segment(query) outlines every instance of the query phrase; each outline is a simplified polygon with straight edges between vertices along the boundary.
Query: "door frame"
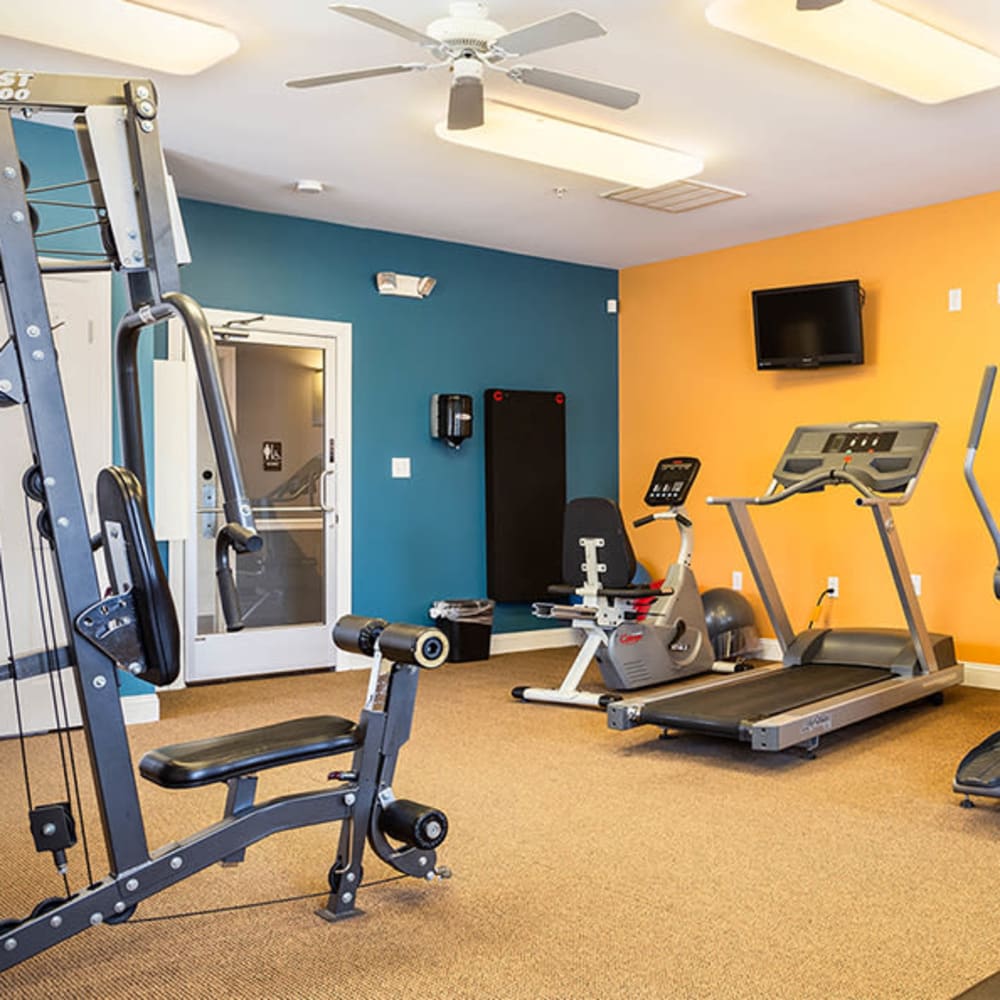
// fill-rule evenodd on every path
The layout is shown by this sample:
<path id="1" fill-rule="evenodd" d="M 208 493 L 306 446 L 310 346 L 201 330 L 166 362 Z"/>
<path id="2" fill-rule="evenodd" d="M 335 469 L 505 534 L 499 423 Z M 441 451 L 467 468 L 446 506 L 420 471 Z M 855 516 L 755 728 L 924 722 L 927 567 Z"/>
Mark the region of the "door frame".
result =
<path id="1" fill-rule="evenodd" d="M 157 538 L 169 541 L 169 580 L 175 601 L 180 609 L 183 656 L 181 678 L 174 686 L 181 687 L 187 684 L 189 655 L 197 635 L 192 634 L 194 581 L 188 581 L 189 566 L 188 543 L 195 541 L 196 518 L 192 492 L 196 477 L 195 418 L 199 401 L 193 373 L 187 371 L 186 349 L 180 324 L 173 320 L 168 330 L 168 360 L 157 365 L 183 365 L 184 377 L 168 380 L 174 388 L 183 382 L 188 388 L 180 400 L 175 392 L 156 395 L 156 454 L 175 452 L 178 440 L 183 438 L 187 473 L 177 478 L 183 482 L 168 485 L 174 477 L 156 475 L 154 481 L 157 515 Z M 352 551 L 353 529 L 352 504 L 352 330 L 351 323 L 205 307 L 206 316 L 212 328 L 224 325 L 235 332 L 262 333 L 317 339 L 317 344 L 334 350 L 334 424 L 335 456 L 332 486 L 336 497 L 333 577 L 334 605 L 331 615 L 332 622 L 352 610 Z M 331 664 L 336 670 L 357 666 L 353 659 L 331 645 Z M 176 516 L 159 517 L 161 511 L 172 510 Z"/>

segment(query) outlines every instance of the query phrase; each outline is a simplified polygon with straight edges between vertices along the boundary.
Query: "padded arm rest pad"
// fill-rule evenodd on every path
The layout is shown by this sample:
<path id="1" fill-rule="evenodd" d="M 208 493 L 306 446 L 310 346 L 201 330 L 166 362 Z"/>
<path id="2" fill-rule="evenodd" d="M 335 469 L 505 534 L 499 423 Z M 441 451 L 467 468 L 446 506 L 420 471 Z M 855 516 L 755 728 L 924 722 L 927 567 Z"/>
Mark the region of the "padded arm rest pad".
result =
<path id="1" fill-rule="evenodd" d="M 631 585 L 623 587 L 598 589 L 596 596 L 612 598 L 627 598 L 631 599 L 654 598 L 666 594 L 673 593 L 671 588 L 660 589 L 643 585 Z M 575 595 L 579 589 L 569 584 L 554 584 L 547 587 L 548 592 L 557 595 Z"/>
<path id="2" fill-rule="evenodd" d="M 654 598 L 666 594 L 672 593 L 672 589 L 668 588 L 663 590 L 638 585 L 618 588 L 600 588 L 597 592 L 599 596 L 614 598 L 626 598 L 633 599 Z"/>
<path id="3" fill-rule="evenodd" d="M 361 744 L 356 723 L 338 716 L 318 716 L 298 719 L 233 734 L 162 747 L 145 754 L 138 767 L 143 777 L 164 787 L 173 788 L 197 787 L 246 775 L 265 769 L 356 749 Z"/>

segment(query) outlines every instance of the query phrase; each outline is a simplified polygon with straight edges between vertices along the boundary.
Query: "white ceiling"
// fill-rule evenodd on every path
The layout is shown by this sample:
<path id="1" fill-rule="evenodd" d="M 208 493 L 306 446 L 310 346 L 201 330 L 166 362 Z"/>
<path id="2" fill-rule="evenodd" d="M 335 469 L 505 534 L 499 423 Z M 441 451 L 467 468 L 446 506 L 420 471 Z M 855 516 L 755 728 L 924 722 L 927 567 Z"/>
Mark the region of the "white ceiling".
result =
<path id="1" fill-rule="evenodd" d="M 454 146 L 435 138 L 433 125 L 444 116 L 449 81 L 440 73 L 410 73 L 297 92 L 283 87 L 286 79 L 399 62 L 422 61 L 426 53 L 405 40 L 331 12 L 323 0 L 155 0 L 155 5 L 227 26 L 241 38 L 239 54 L 194 78 L 143 71 L 140 51 L 130 67 L 0 37 L 0 64 L 38 71 L 152 76 L 159 90 L 163 140 L 181 195 L 233 205 L 615 268 L 684 255 L 1000 189 L 1000 90 L 927 107 L 710 27 L 703 16 L 708 0 L 493 0 L 489 15 L 509 30 L 576 7 L 599 19 L 608 35 L 534 55 L 530 63 L 637 89 L 643 95 L 637 106 L 623 113 L 489 75 L 486 95 L 698 154 L 706 164 L 701 180 L 747 191 L 749 197 L 678 216 L 606 201 L 597 196 L 619 185 Z M 1000 3 L 995 0 L 893 0 L 898 5 L 1000 52 Z M 365 0 L 367 6 L 421 30 L 447 12 L 447 0 Z M 293 193 L 294 178 L 317 178 L 328 186 L 320 196 Z"/>

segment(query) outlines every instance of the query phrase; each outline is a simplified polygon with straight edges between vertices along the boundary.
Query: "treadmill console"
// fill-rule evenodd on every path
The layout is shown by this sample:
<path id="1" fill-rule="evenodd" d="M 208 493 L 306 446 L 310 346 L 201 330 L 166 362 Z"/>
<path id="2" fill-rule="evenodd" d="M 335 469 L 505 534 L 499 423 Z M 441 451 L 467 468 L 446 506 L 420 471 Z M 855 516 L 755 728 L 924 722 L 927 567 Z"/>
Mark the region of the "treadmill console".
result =
<path id="1" fill-rule="evenodd" d="M 802 426 L 796 428 L 774 472 L 774 478 L 786 488 L 819 473 L 835 470 L 849 470 L 870 489 L 878 493 L 903 492 L 910 481 L 919 475 L 937 431 L 938 424 L 930 422 L 861 422 L 857 423 Z"/>
<path id="2" fill-rule="evenodd" d="M 647 506 L 663 506 L 676 507 L 684 503 L 700 469 L 700 460 L 692 457 L 673 457 L 662 459 L 658 462 L 651 482 L 644 499 Z"/>

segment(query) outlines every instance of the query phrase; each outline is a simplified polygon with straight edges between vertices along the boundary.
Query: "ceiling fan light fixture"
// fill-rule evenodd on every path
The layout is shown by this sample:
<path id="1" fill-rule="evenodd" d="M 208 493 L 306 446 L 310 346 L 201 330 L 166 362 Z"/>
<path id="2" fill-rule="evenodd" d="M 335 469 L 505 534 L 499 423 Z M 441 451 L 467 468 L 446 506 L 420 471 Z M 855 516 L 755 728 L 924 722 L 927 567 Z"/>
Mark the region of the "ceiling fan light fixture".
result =
<path id="1" fill-rule="evenodd" d="M 447 141 L 483 151 L 541 164 L 554 168 L 606 179 L 641 188 L 653 187 L 697 175 L 703 168 L 702 160 L 691 154 L 557 118 L 503 102 L 490 100 L 486 102 L 486 121 L 481 127 L 461 130 L 448 129 L 446 122 L 440 122 L 434 127 L 438 137 Z"/>
<path id="2" fill-rule="evenodd" d="M 712 25 L 857 78 L 921 103 L 936 104 L 1000 86 L 1000 56 L 910 15 L 883 0 L 846 0 L 818 9 L 801 10 L 793 0 L 714 0 L 706 10 L 706 18 Z"/>
<path id="3" fill-rule="evenodd" d="M 0 3 L 0 35 L 127 64 L 179 75 L 194 75 L 234 54 L 241 47 L 237 36 L 224 27 L 128 0 L 48 0 L 44 3 Z"/>

